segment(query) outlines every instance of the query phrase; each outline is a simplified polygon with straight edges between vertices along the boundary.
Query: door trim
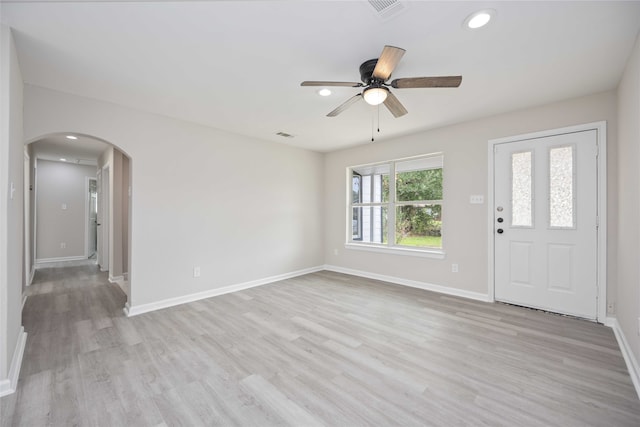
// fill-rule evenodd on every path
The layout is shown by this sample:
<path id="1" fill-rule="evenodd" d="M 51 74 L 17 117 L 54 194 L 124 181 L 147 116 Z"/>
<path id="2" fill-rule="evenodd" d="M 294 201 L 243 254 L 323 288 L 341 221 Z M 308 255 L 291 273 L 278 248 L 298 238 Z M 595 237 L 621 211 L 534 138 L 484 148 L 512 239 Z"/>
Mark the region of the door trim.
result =
<path id="1" fill-rule="evenodd" d="M 607 314 L 607 168 L 607 139 L 606 135 L 607 127 L 606 121 L 590 123 L 536 132 L 489 140 L 487 153 L 488 167 L 487 225 L 488 247 L 488 294 L 490 301 L 495 301 L 495 238 L 493 217 L 494 197 L 494 147 L 498 144 L 513 142 L 592 130 L 596 130 L 598 151 L 597 164 L 597 215 L 598 219 L 597 240 L 597 319 L 597 323 L 605 323 Z"/>
<path id="2" fill-rule="evenodd" d="M 91 224 L 89 219 L 90 211 L 90 201 L 88 196 L 90 191 L 90 185 L 91 181 L 96 181 L 96 189 L 97 187 L 97 178 L 93 177 L 85 176 L 85 241 L 84 256 L 88 259 L 90 254 L 89 252 L 91 228 Z M 97 253 L 96 258 L 97 260 Z"/>
<path id="3" fill-rule="evenodd" d="M 33 278 L 32 270 L 31 241 L 31 193 L 30 189 L 32 184 L 31 179 L 30 156 L 26 147 L 24 148 L 23 170 L 23 225 L 24 257 L 24 274 L 25 286 L 30 286 Z"/>

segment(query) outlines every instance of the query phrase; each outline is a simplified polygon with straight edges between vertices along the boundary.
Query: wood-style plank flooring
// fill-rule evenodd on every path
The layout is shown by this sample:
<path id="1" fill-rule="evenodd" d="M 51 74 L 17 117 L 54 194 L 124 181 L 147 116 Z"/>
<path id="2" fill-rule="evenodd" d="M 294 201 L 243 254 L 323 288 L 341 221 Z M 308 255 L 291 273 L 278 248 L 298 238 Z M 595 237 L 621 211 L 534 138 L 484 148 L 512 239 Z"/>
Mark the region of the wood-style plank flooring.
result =
<path id="1" fill-rule="evenodd" d="M 94 266 L 39 269 L 23 313 L 28 339 L 17 392 L 1 399 L 2 426 L 193 426 L 204 425 L 273 426 L 640 426 L 640 405 L 612 331 L 602 325 L 501 304 L 487 304 L 330 272 L 321 272 L 130 318 L 123 316 L 124 293 Z"/>

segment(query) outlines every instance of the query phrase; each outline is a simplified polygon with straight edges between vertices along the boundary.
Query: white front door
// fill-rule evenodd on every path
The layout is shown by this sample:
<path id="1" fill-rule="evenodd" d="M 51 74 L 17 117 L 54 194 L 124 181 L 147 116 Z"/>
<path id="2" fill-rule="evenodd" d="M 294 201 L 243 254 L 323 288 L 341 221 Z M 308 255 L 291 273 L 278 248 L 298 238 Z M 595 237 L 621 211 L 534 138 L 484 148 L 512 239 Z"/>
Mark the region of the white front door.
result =
<path id="1" fill-rule="evenodd" d="M 597 130 L 588 130 L 494 145 L 494 179 L 495 299 L 501 301 L 589 319 L 597 319 L 597 150 Z"/>

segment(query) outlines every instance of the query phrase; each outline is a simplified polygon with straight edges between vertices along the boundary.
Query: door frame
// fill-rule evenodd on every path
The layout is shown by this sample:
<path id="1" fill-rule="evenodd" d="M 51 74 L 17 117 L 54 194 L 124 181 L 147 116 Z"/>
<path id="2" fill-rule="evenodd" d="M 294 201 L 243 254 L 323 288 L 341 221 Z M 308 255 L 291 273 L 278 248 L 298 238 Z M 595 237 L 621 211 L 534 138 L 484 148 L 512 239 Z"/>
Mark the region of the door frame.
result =
<path id="1" fill-rule="evenodd" d="M 490 301 L 495 302 L 495 224 L 493 219 L 494 203 L 494 149 L 497 144 L 507 143 L 591 130 L 596 130 L 598 151 L 597 160 L 597 221 L 598 225 L 597 232 L 597 315 L 596 322 L 605 324 L 607 315 L 607 125 L 606 121 L 596 122 L 542 131 L 489 140 L 487 153 L 488 165 L 487 227 L 488 247 L 488 295 Z"/>
<path id="2" fill-rule="evenodd" d="M 91 181 L 96 181 L 96 192 L 97 190 L 97 177 L 91 177 L 85 176 L 85 248 L 84 252 L 85 254 L 85 258 L 89 259 L 90 251 L 89 247 L 90 245 L 91 223 L 89 218 L 90 212 L 90 202 L 89 198 L 90 186 Z M 96 261 L 97 259 L 97 242 L 96 244 Z"/>
<path id="3" fill-rule="evenodd" d="M 24 178 L 23 185 L 23 228 L 24 232 L 23 236 L 24 246 L 24 263 L 25 285 L 30 287 L 33 277 L 33 271 L 31 251 L 31 190 L 31 159 L 26 147 L 24 148 L 24 159 L 23 174 Z"/>
<path id="4" fill-rule="evenodd" d="M 112 245 L 111 236 L 111 174 L 111 165 L 108 163 L 102 167 L 102 192 L 103 202 L 102 211 L 103 217 L 101 221 L 102 225 L 102 233 L 103 239 L 102 248 L 104 252 L 102 258 L 104 264 L 100 266 L 102 271 L 110 271 L 111 259 L 110 253 Z"/>

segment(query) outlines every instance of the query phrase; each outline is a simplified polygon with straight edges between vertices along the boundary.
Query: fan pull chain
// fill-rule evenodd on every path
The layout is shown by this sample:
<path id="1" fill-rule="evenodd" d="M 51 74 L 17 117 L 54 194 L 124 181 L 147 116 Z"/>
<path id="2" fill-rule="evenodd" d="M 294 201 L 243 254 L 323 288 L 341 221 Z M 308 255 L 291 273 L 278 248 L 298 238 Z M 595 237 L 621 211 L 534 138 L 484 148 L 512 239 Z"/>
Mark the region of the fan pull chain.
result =
<path id="1" fill-rule="evenodd" d="M 380 131 L 380 104 L 378 104 L 377 107 L 377 119 L 378 123 L 377 130 L 378 134 Z"/>
<path id="2" fill-rule="evenodd" d="M 374 118 L 372 114 L 371 129 L 371 142 L 374 142 Z"/>

